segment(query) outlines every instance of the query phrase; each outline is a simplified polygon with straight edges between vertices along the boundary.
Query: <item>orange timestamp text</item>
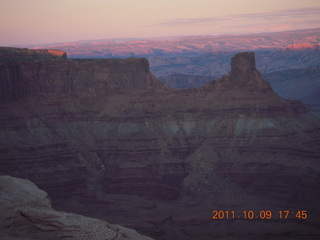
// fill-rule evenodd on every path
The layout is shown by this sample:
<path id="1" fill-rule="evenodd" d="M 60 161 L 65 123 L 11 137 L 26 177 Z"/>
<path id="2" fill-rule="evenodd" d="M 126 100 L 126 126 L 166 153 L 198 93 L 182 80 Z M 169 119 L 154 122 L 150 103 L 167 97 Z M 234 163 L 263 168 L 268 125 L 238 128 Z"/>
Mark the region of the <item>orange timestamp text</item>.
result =
<path id="1" fill-rule="evenodd" d="M 251 220 L 255 219 L 259 220 L 280 219 L 307 219 L 308 217 L 307 211 L 305 210 L 292 211 L 288 210 L 274 211 L 268 210 L 254 211 L 252 210 L 239 212 L 233 211 L 229 211 L 216 210 L 212 211 L 212 219 L 215 220 L 221 220 L 225 219 L 229 220 L 238 219 L 247 219 Z"/>

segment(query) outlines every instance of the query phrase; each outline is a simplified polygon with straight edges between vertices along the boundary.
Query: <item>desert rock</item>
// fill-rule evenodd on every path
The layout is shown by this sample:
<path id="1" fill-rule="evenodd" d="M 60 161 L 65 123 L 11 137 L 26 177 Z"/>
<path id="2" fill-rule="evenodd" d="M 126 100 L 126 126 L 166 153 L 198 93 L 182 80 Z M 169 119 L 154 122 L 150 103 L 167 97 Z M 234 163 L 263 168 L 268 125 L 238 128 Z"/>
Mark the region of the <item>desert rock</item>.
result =
<path id="1" fill-rule="evenodd" d="M 116 240 L 135 239 L 144 240 L 152 239 L 138 234 L 136 231 L 119 226 L 106 223 L 100 220 L 90 218 L 74 214 L 56 211 L 51 207 L 51 203 L 46 193 L 38 188 L 31 181 L 5 176 L 0 176 L 0 239 L 33 240 L 42 239 L 53 240 L 62 239 L 93 240 L 112 239 Z"/>

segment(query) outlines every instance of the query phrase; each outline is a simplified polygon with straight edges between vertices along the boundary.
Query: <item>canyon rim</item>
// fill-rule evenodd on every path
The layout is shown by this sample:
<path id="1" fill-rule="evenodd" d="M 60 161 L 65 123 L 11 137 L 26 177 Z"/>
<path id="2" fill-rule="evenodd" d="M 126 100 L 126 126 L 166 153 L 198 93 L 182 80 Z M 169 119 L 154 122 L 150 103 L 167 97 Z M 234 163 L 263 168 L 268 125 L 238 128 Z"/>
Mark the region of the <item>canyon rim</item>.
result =
<path id="1" fill-rule="evenodd" d="M 166 87 L 150 73 L 148 60 L 141 58 L 115 59 L 68 59 L 63 51 L 39 51 L 3 48 L 0 55 L 0 174 L 27 179 L 49 194 L 56 209 L 102 219 L 112 223 L 135 229 L 140 233 L 156 239 L 297 239 L 305 238 L 316 240 L 320 232 L 317 228 L 319 224 L 320 168 L 320 126 L 319 117 L 314 115 L 307 106 L 298 101 L 286 100 L 277 95 L 256 68 L 254 52 L 245 52 L 235 55 L 231 61 L 231 72 L 198 88 L 177 90 Z M 212 219 L 214 210 L 242 212 L 268 210 L 275 214 L 272 219 Z M 295 214 L 286 219 L 280 219 L 278 212 L 285 210 L 292 212 L 307 211 L 307 219 L 298 218 Z"/>

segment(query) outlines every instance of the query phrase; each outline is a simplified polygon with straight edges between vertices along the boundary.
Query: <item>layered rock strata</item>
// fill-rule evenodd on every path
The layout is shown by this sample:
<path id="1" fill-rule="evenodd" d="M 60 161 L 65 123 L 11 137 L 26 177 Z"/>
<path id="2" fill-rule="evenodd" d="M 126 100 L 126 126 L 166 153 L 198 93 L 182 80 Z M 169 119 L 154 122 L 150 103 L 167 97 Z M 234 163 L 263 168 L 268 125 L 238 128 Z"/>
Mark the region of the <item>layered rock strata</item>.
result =
<path id="1" fill-rule="evenodd" d="M 162 86 L 161 82 L 155 80 L 155 79 L 149 71 L 149 65 L 146 59 L 120 59 L 82 60 L 75 60 L 51 58 L 46 59 L 42 58 L 29 59 L 19 58 L 19 61 L 0 61 L 0 103 L 17 100 L 29 96 L 38 96 L 42 94 L 65 95 L 76 97 L 100 97 L 107 96 L 113 93 L 126 93 L 133 90 L 145 90 L 148 86 L 151 90 Z"/>
<path id="2" fill-rule="evenodd" d="M 45 61 L 42 65 L 33 61 L 15 63 L 21 77 L 14 77 L 15 70 L 9 71 L 9 62 L 2 62 L 0 85 L 13 91 L 7 95 L 1 95 L 0 116 L 1 138 L 0 173 L 30 179 L 52 196 L 53 204 L 58 208 L 100 218 L 135 229 L 157 239 L 210 239 L 214 238 L 261 239 L 264 235 L 274 239 L 296 239 L 303 238 L 316 239 L 318 220 L 316 216 L 320 211 L 318 205 L 320 174 L 319 153 L 320 133 L 319 118 L 313 115 L 303 103 L 283 99 L 273 92 L 270 86 L 256 69 L 253 53 L 240 53 L 233 58 L 231 72 L 199 89 L 177 90 L 166 88 L 150 74 L 146 59 L 74 60 Z M 212 213 L 214 209 L 227 211 L 272 210 L 275 214 L 271 221 L 235 219 L 231 221 L 211 221 Z M 288 210 L 308 210 L 309 219 L 292 219 L 285 223 L 277 217 L 277 211 Z M 68 81 L 72 81 L 72 91 L 43 91 L 50 81 L 55 86 L 67 85 Z M 18 79 L 25 79 L 25 86 L 32 86 L 23 94 L 13 94 Z M 48 82 L 39 76 L 47 76 Z M 69 71 L 75 74 L 65 75 Z M 40 90 L 37 85 L 44 85 Z M 40 67 L 39 75 L 35 74 Z"/>

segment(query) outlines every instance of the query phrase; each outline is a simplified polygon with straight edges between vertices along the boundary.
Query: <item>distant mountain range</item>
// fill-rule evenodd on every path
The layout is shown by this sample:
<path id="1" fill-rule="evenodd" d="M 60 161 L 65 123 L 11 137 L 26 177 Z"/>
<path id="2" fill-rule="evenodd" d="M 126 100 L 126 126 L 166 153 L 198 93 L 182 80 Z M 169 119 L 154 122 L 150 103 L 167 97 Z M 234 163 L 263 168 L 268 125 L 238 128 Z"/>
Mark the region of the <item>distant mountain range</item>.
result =
<path id="1" fill-rule="evenodd" d="M 230 52 L 215 52 L 200 54 L 196 56 L 177 56 L 167 57 L 163 56 L 159 57 L 155 56 L 149 58 L 151 72 L 157 77 L 180 73 L 180 74 L 211 76 L 220 77 L 224 73 L 230 71 L 230 67 L 228 63 L 233 55 L 239 51 L 232 51 Z M 311 49 L 310 48 L 297 50 L 289 49 L 280 49 L 258 50 L 255 51 L 258 60 L 257 63 L 257 67 L 264 73 L 279 71 L 290 69 L 300 69 L 312 66 L 319 65 L 320 55 L 320 49 Z"/>
<path id="2" fill-rule="evenodd" d="M 27 47 L 57 49 L 67 52 L 69 57 L 74 58 L 92 58 L 127 57 L 134 57 L 175 56 L 179 55 L 188 56 L 198 55 L 200 53 L 206 53 L 224 51 L 263 50 L 270 49 L 280 49 L 284 48 L 295 49 L 315 48 L 319 49 L 320 32 L 320 28 L 315 29 L 301 30 L 283 32 L 237 35 L 211 36 L 193 36 L 176 38 L 158 39 L 117 39 L 95 40 L 73 42 L 53 44 L 34 45 Z"/>

